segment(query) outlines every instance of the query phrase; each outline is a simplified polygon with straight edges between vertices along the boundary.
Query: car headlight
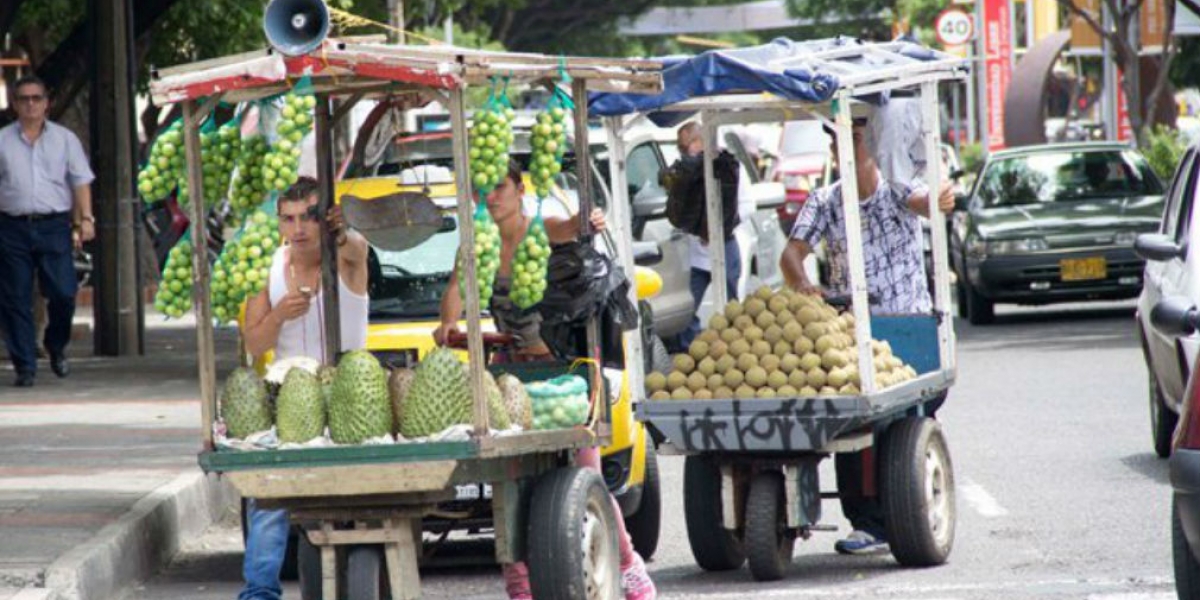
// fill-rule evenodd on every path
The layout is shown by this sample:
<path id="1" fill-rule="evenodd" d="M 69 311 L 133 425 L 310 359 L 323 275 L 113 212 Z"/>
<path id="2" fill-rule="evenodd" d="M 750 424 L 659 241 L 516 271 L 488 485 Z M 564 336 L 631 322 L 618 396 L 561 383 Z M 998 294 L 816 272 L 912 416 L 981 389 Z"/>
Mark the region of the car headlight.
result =
<path id="1" fill-rule="evenodd" d="M 987 242 L 986 254 L 991 255 L 1021 254 L 1025 253 L 1043 251 L 1049 247 L 1043 238 L 1018 238 L 1020 239 L 1002 240 L 996 240 Z"/>
<path id="2" fill-rule="evenodd" d="M 1136 241 L 1137 237 L 1137 233 L 1132 231 L 1123 231 L 1116 234 L 1114 238 L 1114 246 L 1132 247 Z"/>

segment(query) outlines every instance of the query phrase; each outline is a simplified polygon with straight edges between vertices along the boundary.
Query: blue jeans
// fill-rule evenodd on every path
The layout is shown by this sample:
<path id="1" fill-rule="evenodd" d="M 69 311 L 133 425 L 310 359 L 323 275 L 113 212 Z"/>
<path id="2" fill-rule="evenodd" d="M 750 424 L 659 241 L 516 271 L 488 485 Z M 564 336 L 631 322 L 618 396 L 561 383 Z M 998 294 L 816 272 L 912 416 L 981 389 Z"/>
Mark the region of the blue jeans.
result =
<path id="1" fill-rule="evenodd" d="M 48 322 L 43 341 L 46 350 L 53 356 L 61 356 L 70 340 L 77 288 L 73 256 L 73 242 L 69 215 L 65 213 L 59 216 L 34 221 L 0 215 L 0 317 L 7 347 L 15 369 L 19 373 L 35 374 L 37 367 L 36 335 L 33 317 L 32 293 L 35 274 L 38 278 L 41 291 L 48 304 Z"/>
<path id="2" fill-rule="evenodd" d="M 286 555 L 290 525 L 287 511 L 282 509 L 272 510 L 261 510 L 257 508 L 254 499 L 247 501 L 247 532 L 243 568 L 245 585 L 237 600 L 280 600 L 282 593 L 280 574 Z"/>
<path id="3" fill-rule="evenodd" d="M 699 334 L 703 330 L 698 315 L 704 296 L 712 280 L 712 272 L 692 267 L 690 275 L 690 289 L 694 302 L 694 313 L 690 327 L 680 336 L 684 351 Z M 725 245 L 727 299 L 732 300 L 738 298 L 737 289 L 741 271 L 741 257 L 736 238 L 731 238 Z"/>

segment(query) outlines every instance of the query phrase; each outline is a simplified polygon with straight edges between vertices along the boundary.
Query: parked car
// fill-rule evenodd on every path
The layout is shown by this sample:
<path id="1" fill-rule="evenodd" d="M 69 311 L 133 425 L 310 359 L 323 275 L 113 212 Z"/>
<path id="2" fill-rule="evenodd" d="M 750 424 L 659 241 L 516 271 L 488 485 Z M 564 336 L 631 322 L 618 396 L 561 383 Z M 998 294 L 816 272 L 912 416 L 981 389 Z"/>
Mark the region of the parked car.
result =
<path id="1" fill-rule="evenodd" d="M 1162 220 L 1156 232 L 1139 235 L 1134 249 L 1146 261 L 1143 289 L 1138 301 L 1137 327 L 1149 375 L 1148 390 L 1152 437 L 1156 454 L 1165 458 L 1170 454 L 1171 440 L 1179 414 L 1185 402 L 1185 389 L 1200 346 L 1200 340 L 1193 336 L 1177 336 L 1153 327 L 1150 320 L 1153 308 L 1165 297 L 1180 296 L 1197 301 L 1200 297 L 1200 266 L 1195 258 L 1189 258 L 1187 248 L 1200 232 L 1193 229 L 1193 216 L 1198 175 L 1197 147 L 1192 147 L 1186 152 L 1168 188 Z"/>
<path id="2" fill-rule="evenodd" d="M 987 159 L 969 197 L 961 199 L 952 225 L 951 258 L 956 273 L 959 314 L 975 325 L 993 321 L 995 303 L 1041 304 L 1072 301 L 1133 298 L 1140 293 L 1144 261 L 1135 254 L 1132 246 L 1138 234 L 1157 230 L 1162 209 L 1162 186 L 1142 155 L 1128 146 L 1113 142 L 1028 147 L 996 152 Z"/>
<path id="3" fill-rule="evenodd" d="M 1179 417 L 1179 427 L 1173 438 L 1169 461 L 1169 476 L 1173 490 L 1171 518 L 1171 544 L 1177 597 L 1181 599 L 1200 599 L 1200 383 L 1196 378 L 1196 364 L 1192 362 Z M 1200 325 L 1200 317 L 1194 297 L 1172 295 L 1160 300 L 1151 309 L 1149 319 L 1153 328 L 1166 337 L 1180 338 L 1193 336 Z"/>

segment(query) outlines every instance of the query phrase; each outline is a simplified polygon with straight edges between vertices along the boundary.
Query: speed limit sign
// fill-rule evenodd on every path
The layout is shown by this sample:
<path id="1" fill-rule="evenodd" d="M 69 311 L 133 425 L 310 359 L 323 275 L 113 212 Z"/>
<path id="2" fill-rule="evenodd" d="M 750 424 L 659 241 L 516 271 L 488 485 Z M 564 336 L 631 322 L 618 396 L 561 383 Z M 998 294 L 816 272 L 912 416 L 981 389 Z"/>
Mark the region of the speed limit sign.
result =
<path id="1" fill-rule="evenodd" d="M 966 44 L 974 37 L 974 21 L 965 11 L 951 8 L 940 13 L 935 22 L 935 27 L 938 40 L 945 46 L 956 46 Z"/>

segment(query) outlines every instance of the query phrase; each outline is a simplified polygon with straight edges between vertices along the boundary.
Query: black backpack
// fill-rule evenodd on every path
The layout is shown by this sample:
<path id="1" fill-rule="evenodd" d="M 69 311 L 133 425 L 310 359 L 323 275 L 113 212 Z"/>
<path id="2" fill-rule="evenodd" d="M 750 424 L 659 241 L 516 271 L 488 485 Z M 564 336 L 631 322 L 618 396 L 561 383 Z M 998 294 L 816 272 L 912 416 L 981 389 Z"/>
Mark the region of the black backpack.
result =
<path id="1" fill-rule="evenodd" d="M 703 162 L 701 156 L 679 158 L 668 170 L 667 179 L 668 198 L 666 208 L 666 216 L 671 225 L 689 234 L 696 235 L 707 241 L 708 233 L 706 214 L 707 204 L 705 191 Z M 734 229 L 740 222 L 738 215 L 738 184 L 740 174 L 736 158 L 727 151 L 721 151 L 713 162 L 714 174 L 721 187 L 725 239 L 732 239 Z"/>

